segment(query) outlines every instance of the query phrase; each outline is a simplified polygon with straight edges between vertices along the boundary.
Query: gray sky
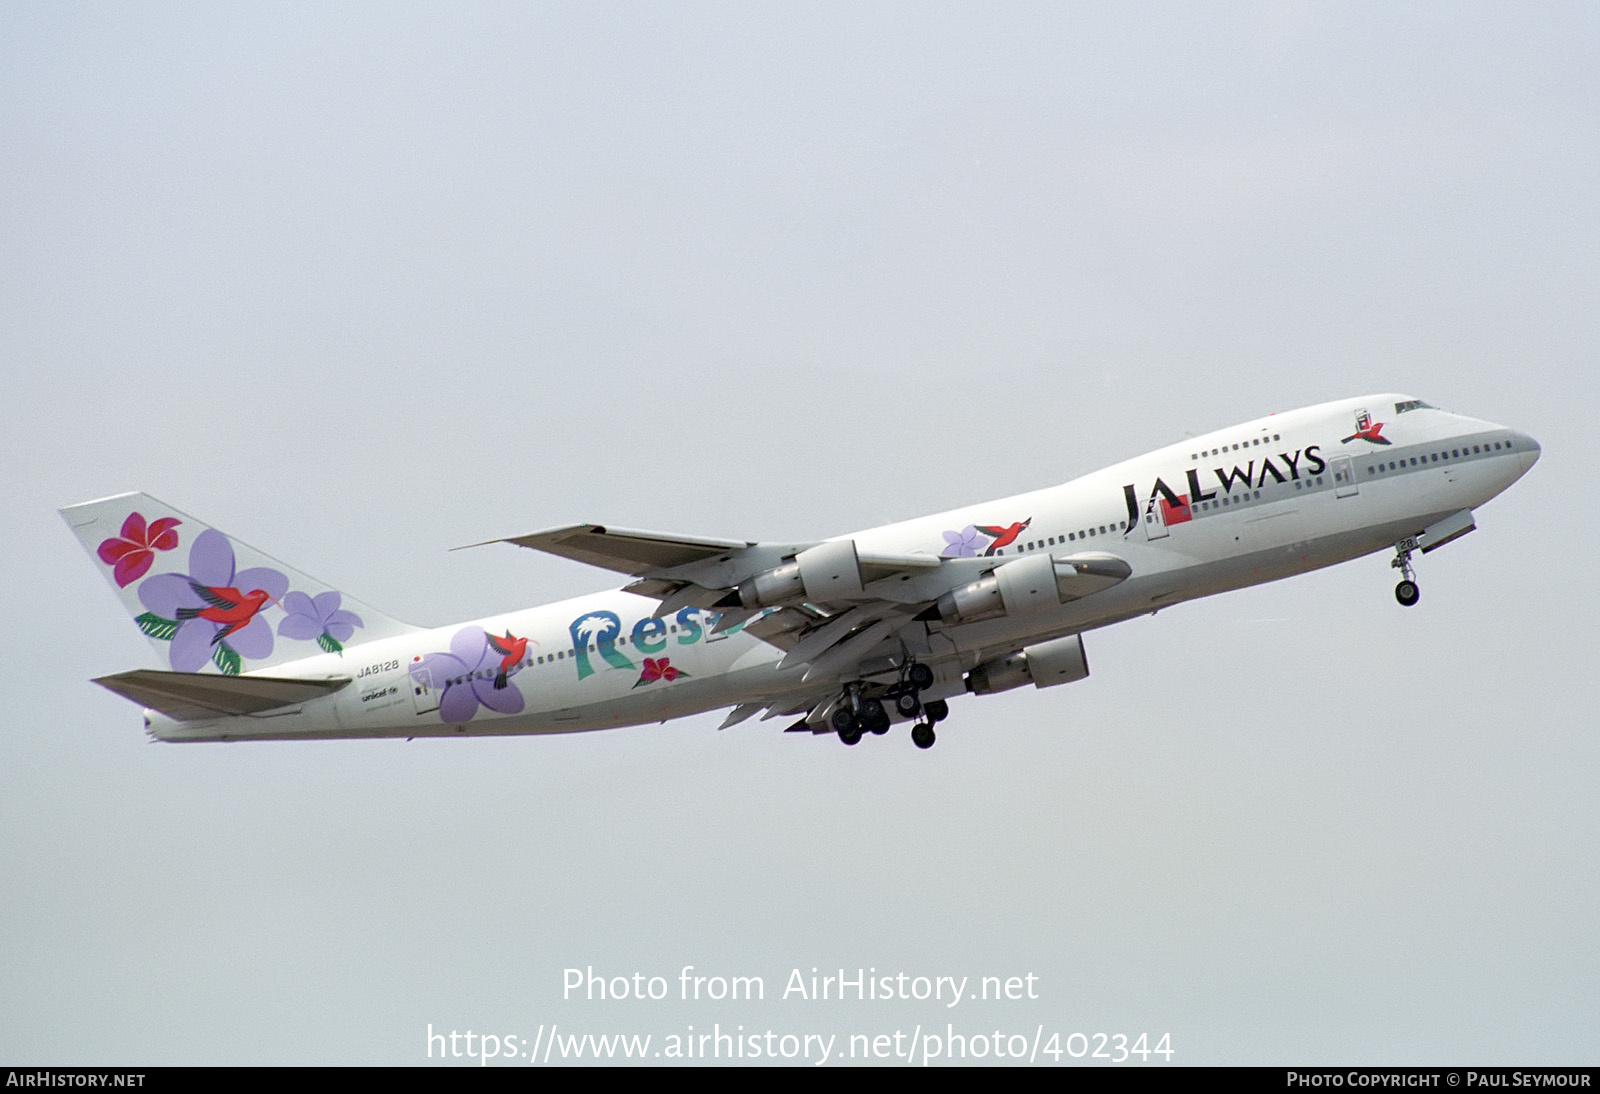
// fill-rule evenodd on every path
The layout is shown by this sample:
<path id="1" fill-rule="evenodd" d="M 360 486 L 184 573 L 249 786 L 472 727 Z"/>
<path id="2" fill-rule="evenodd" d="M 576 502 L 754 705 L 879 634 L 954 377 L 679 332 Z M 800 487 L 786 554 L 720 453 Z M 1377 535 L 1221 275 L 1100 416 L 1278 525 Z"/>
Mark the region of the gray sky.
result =
<path id="1" fill-rule="evenodd" d="M 710 1030 L 859 1033 L 1169 1033 L 1178 1063 L 1595 1063 L 1600 751 L 1584 689 L 1593 672 L 1596 520 L 1580 478 L 1594 447 L 1600 17 L 1589 4 L 881 5 L 75 5 L 0 6 L 0 446 L 11 543 L 0 601 L 12 688 L 0 755 L 0 1060 L 18 1063 L 425 1063 L 427 1030 L 667 1034 Z M 1165 612 L 1088 637 L 1089 681 L 956 703 L 931 753 L 896 732 L 852 750 L 752 722 L 718 734 L 719 717 L 567 738 L 168 747 L 144 743 L 136 708 L 86 681 L 153 660 L 54 508 L 142 488 L 404 619 L 435 625 L 608 587 L 605 573 L 510 548 L 447 555 L 447 547 L 581 519 L 718 536 L 814 538 L 1054 483 L 1184 436 L 1326 399 L 1393 389 L 1528 431 L 1545 446 L 1538 468 L 1479 514 L 1479 533 L 1421 561 L 1422 606 L 1399 610 L 1384 556 Z M 836 1004 L 779 999 L 791 968 L 1039 978 L 1034 1001 Z M 590 965 L 606 973 L 762 975 L 761 1003 L 563 1003 L 562 969 Z"/>

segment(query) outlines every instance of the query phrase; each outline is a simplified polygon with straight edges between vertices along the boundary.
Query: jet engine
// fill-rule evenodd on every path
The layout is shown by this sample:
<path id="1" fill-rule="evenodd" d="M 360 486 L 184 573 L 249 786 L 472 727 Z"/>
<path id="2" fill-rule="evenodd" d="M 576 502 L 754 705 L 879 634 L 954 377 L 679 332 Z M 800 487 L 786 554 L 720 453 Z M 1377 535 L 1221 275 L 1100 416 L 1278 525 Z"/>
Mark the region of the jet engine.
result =
<path id="1" fill-rule="evenodd" d="M 921 618 L 954 624 L 971 623 L 1001 616 L 1019 616 L 1057 606 L 1119 583 L 1132 573 L 1128 564 L 1115 556 L 1098 553 L 1085 553 L 1058 559 L 1041 553 L 1004 563 L 987 576 L 944 594 Z"/>
<path id="2" fill-rule="evenodd" d="M 804 602 L 819 603 L 862 598 L 863 594 L 863 576 L 854 541 L 846 539 L 823 543 L 798 553 L 792 561 L 761 573 L 741 583 L 736 590 L 737 597 L 729 596 L 721 606 L 740 606 L 752 610 Z"/>
<path id="3" fill-rule="evenodd" d="M 1000 692 L 1031 683 L 1040 688 L 1074 682 L 1090 675 L 1080 635 L 1073 635 L 1024 648 L 1004 657 L 979 665 L 968 673 L 967 690 L 979 695 Z"/>

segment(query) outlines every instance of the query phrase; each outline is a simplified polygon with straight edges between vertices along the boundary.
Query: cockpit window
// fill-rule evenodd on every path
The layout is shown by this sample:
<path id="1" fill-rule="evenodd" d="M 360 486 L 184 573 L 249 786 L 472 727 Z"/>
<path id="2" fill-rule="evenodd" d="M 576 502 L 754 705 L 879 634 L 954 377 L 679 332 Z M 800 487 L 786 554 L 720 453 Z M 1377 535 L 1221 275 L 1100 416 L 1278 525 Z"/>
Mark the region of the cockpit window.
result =
<path id="1" fill-rule="evenodd" d="M 1397 415 L 1416 409 L 1438 409 L 1422 400 L 1409 400 L 1407 401 L 1399 402 L 1395 404 L 1395 412 Z"/>

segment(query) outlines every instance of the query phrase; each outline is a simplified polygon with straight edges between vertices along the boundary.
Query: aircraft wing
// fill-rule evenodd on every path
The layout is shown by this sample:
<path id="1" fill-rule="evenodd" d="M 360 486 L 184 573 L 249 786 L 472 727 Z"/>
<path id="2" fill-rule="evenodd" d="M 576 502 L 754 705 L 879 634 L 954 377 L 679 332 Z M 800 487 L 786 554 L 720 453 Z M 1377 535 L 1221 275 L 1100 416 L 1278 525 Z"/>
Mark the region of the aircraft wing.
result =
<path id="1" fill-rule="evenodd" d="M 889 553 L 860 549 L 851 538 L 808 543 L 764 543 L 666 534 L 591 524 L 579 524 L 486 542 L 506 542 L 633 576 L 627 591 L 657 600 L 656 619 L 691 606 L 719 613 L 713 634 L 744 625 L 749 633 L 785 651 L 780 667 L 806 666 L 801 683 L 815 687 L 835 676 L 850 676 L 863 664 L 903 648 L 907 634 L 927 635 L 928 625 L 957 625 L 1000 612 L 1074 600 L 1120 582 L 1132 572 L 1125 561 L 1096 551 L 1055 558 L 1043 552 L 1019 559 L 946 558 L 923 552 Z M 960 589 L 964 599 L 951 600 Z"/>
<path id="2" fill-rule="evenodd" d="M 470 545 L 475 546 L 503 542 L 537 550 L 617 572 L 634 576 L 709 560 L 757 546 L 754 542 L 674 535 L 585 523 L 556 528 Z"/>

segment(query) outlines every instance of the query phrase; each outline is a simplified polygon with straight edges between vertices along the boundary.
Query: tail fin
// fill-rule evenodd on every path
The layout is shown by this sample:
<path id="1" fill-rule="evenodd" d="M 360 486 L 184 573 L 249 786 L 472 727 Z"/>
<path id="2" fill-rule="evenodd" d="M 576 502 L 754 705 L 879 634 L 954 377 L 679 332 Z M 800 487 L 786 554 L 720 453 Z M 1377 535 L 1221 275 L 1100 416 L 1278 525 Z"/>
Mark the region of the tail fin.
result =
<path id="1" fill-rule="evenodd" d="M 324 653 L 341 654 L 351 646 L 416 630 L 143 493 L 131 493 L 63 508 L 61 513 L 81 543 L 93 556 L 138 627 L 175 672 L 199 672 L 209 665 L 230 676 Z"/>

